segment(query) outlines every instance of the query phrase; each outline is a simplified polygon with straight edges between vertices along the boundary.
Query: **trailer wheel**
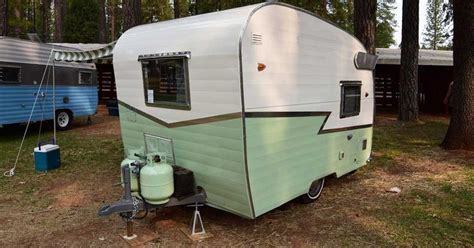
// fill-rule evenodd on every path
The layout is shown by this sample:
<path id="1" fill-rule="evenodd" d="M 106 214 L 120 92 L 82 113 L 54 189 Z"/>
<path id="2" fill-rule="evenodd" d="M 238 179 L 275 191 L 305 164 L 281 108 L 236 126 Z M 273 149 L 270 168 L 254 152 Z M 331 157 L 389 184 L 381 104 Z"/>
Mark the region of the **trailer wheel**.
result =
<path id="1" fill-rule="evenodd" d="M 303 203 L 308 204 L 313 202 L 318 199 L 321 194 L 322 191 L 324 186 L 325 178 L 323 178 L 313 181 L 307 193 L 301 196 L 301 199 Z"/>
<path id="2" fill-rule="evenodd" d="M 57 129 L 62 131 L 68 129 L 70 125 L 73 120 L 73 116 L 72 115 L 69 111 L 65 110 L 58 110 L 56 113 L 56 125 Z"/>

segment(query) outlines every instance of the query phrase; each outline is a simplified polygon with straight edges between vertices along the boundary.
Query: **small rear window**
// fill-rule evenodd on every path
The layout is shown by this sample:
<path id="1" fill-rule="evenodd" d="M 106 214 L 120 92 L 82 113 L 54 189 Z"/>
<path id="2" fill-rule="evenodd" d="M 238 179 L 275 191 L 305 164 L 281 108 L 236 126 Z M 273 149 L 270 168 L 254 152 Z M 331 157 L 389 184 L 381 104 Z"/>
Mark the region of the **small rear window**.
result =
<path id="1" fill-rule="evenodd" d="M 79 72 L 79 84 L 85 84 L 87 85 L 92 84 L 92 72 L 88 72 L 83 71 Z"/>
<path id="2" fill-rule="evenodd" d="M 159 107 L 189 110 L 190 108 L 187 61 L 188 57 L 167 57 L 159 58 L 141 59 L 145 92 L 145 101 L 146 105 Z"/>
<path id="3" fill-rule="evenodd" d="M 22 68 L 18 67 L 0 66 L 0 81 L 5 82 L 19 83 L 20 81 L 20 75 L 21 69 Z"/>
<path id="4" fill-rule="evenodd" d="M 359 115 L 360 111 L 361 95 L 361 81 L 340 81 L 341 89 L 341 103 L 340 118 L 344 118 Z"/>

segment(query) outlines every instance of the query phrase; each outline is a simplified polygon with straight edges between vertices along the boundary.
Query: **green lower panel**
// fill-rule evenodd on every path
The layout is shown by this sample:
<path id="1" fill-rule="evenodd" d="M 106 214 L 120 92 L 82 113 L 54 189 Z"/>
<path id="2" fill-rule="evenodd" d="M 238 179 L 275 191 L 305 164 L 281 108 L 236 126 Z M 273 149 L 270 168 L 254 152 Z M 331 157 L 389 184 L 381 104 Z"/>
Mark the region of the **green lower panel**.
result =
<path id="1" fill-rule="evenodd" d="M 246 118 L 247 156 L 251 193 L 256 217 L 279 206 L 307 192 L 312 181 L 333 174 L 340 176 L 353 170 L 365 164 L 370 155 L 372 135 L 372 127 L 322 134 L 317 134 L 325 119 L 325 115 L 313 117 L 286 117 L 264 118 Z M 363 140 L 367 140 L 366 150 L 362 150 Z M 348 135 L 352 135 L 351 140 L 347 139 Z"/>
<path id="2" fill-rule="evenodd" d="M 242 122 L 240 118 L 230 120 L 172 128 L 165 127 L 150 119 L 140 114 L 120 105 L 119 107 L 122 136 L 125 149 L 136 149 L 144 147 L 144 133 L 173 139 L 176 163 L 193 171 L 195 176 L 196 184 L 203 187 L 207 192 L 209 205 L 249 218 L 253 218 L 249 198 L 244 163 L 242 128 Z"/>

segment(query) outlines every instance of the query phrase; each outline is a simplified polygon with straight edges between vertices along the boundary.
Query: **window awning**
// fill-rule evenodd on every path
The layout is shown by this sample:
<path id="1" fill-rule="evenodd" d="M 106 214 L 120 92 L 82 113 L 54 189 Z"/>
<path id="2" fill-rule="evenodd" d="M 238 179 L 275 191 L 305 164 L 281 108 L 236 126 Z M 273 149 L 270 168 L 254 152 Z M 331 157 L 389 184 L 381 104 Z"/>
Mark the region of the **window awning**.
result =
<path id="1" fill-rule="evenodd" d="M 80 62 L 84 62 L 94 60 L 107 58 L 112 56 L 112 52 L 114 47 L 116 43 L 116 41 L 114 41 L 101 48 L 93 50 L 81 51 L 69 51 L 55 50 L 54 53 L 54 59 L 57 61 Z"/>

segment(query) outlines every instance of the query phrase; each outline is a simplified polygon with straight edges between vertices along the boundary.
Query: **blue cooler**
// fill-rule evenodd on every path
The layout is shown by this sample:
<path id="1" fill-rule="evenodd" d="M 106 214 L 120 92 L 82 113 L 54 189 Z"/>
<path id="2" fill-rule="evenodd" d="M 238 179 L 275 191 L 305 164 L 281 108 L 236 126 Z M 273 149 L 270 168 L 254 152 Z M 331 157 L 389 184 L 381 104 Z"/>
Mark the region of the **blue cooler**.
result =
<path id="1" fill-rule="evenodd" d="M 41 145 L 35 148 L 34 149 L 35 167 L 36 171 L 41 172 L 49 170 L 56 169 L 60 167 L 60 150 L 58 145 L 51 144 L 47 144 L 45 145 Z"/>

